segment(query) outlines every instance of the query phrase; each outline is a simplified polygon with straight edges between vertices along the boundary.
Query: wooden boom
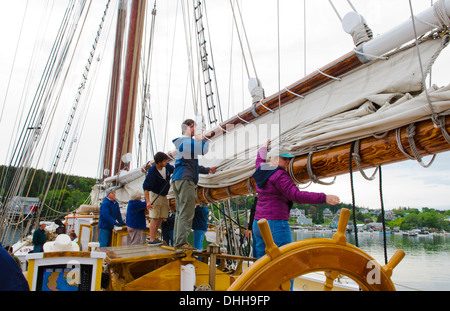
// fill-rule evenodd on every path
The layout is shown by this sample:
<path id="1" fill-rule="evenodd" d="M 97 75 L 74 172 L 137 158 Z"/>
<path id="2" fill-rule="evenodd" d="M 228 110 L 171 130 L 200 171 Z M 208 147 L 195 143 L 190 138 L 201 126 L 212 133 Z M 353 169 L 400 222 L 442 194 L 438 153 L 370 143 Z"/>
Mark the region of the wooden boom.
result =
<path id="1" fill-rule="evenodd" d="M 402 152 L 400 148 L 413 157 L 413 152 L 407 134 L 407 126 L 399 128 L 400 136 L 401 146 L 397 145 L 396 130 L 389 131 L 385 137 L 381 138 L 369 137 L 360 140 L 359 156 L 361 169 L 366 169 L 407 160 L 410 158 Z M 350 169 L 350 154 L 358 151 L 352 149 L 354 143 L 349 143 L 314 153 L 310 159 L 310 166 L 316 178 L 321 178 L 332 177 L 344 174 L 349 173 Z M 450 150 L 450 145 L 445 139 L 441 132 L 441 128 L 436 128 L 431 120 L 426 120 L 415 123 L 415 132 L 414 141 L 415 147 L 421 157 L 438 153 Z M 197 200 L 206 204 L 231 198 L 248 195 L 255 192 L 255 181 L 251 178 L 228 187 L 218 188 L 208 188 L 198 187 L 197 192 Z M 311 179 L 308 172 L 308 155 L 294 157 L 291 172 L 297 181 L 303 183 L 308 183 Z M 444 127 L 446 131 L 450 132 L 450 119 L 446 119 Z M 353 160 L 352 167 L 353 171 L 359 170 L 356 164 Z M 170 199 L 171 206 L 175 205 L 174 199 Z"/>

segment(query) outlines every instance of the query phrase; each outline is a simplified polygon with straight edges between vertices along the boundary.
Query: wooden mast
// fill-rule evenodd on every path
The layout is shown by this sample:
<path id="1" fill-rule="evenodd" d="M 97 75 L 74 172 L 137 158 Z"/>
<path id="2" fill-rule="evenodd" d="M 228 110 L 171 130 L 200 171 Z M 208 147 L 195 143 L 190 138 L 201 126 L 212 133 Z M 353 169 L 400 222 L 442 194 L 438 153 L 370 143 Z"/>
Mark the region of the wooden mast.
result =
<path id="1" fill-rule="evenodd" d="M 126 5 L 123 0 L 120 0 L 119 4 L 117 22 L 114 55 L 114 60 L 109 99 L 109 106 L 108 110 L 107 127 L 103 162 L 104 164 L 103 177 L 106 178 L 112 175 L 113 171 L 113 165 L 114 143 L 116 124 L 116 119 L 118 103 L 118 99 L 120 94 L 120 89 L 119 84 L 120 80 L 122 57 L 123 34 L 125 25 L 126 9 Z"/>
<path id="2" fill-rule="evenodd" d="M 408 155 L 414 156 L 406 132 L 407 126 L 399 128 L 401 145 L 399 149 L 396 137 L 396 130 L 392 130 L 383 138 L 368 137 L 360 140 L 360 146 L 359 150 L 352 151 L 352 143 L 348 143 L 325 150 L 314 153 L 311 158 L 310 162 L 310 166 L 315 177 L 319 179 L 336 176 L 349 173 L 350 167 L 350 154 L 355 152 L 359 153 L 361 169 L 366 169 L 399 162 L 410 159 L 401 151 L 401 147 Z M 440 128 L 436 128 L 431 120 L 427 120 L 415 123 L 415 134 L 414 141 L 416 149 L 421 157 L 447 151 L 450 151 L 450 144 L 445 140 Z M 255 181 L 251 178 L 228 187 L 218 188 L 207 188 L 199 187 L 197 190 L 197 200 L 207 204 L 216 201 L 224 200 L 233 197 L 237 197 L 252 194 L 255 190 Z M 299 183 L 308 183 L 311 179 L 308 172 L 308 155 L 297 156 L 293 161 L 291 173 Z M 445 120 L 445 131 L 450 132 L 450 117 Z M 352 164 L 353 171 L 357 174 L 358 167 L 353 159 Z M 174 199 L 170 199 L 170 205 L 175 206 Z"/>
<path id="3" fill-rule="evenodd" d="M 145 16 L 146 0 L 132 0 L 129 26 L 124 79 L 119 125 L 117 137 L 117 141 L 114 172 L 118 174 L 120 169 L 124 168 L 128 169 L 128 167 L 121 167 L 121 159 L 123 155 L 132 152 L 134 126 L 138 85 L 139 70 L 142 38 Z"/>

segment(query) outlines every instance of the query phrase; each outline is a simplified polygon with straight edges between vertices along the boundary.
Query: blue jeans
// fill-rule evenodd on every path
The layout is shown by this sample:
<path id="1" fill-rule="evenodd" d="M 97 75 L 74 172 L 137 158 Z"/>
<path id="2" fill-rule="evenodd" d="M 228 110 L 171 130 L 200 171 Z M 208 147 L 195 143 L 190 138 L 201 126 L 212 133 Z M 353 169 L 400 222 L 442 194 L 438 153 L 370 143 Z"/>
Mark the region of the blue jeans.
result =
<path id="1" fill-rule="evenodd" d="M 289 225 L 288 220 L 268 220 L 268 222 L 273 238 L 275 244 L 279 247 L 293 242 L 292 235 Z M 265 255 L 265 244 L 263 240 L 256 221 L 253 222 L 254 248 L 254 256 L 258 259 Z"/>
<path id="2" fill-rule="evenodd" d="M 293 242 L 292 235 L 289 225 L 288 220 L 268 220 L 268 222 L 272 235 L 275 244 L 279 247 Z M 265 244 L 256 221 L 256 219 L 253 223 L 253 232 L 254 244 L 253 255 L 258 259 L 265 255 Z M 291 282 L 291 292 L 293 289 L 293 279 Z"/>
<path id="3" fill-rule="evenodd" d="M 193 246 L 197 249 L 202 250 L 203 248 L 203 243 L 206 232 L 207 231 L 198 230 L 194 230 L 193 234 L 194 244 Z"/>
<path id="4" fill-rule="evenodd" d="M 100 229 L 99 234 L 99 241 L 100 247 L 107 247 L 111 246 L 112 230 L 102 229 Z"/>

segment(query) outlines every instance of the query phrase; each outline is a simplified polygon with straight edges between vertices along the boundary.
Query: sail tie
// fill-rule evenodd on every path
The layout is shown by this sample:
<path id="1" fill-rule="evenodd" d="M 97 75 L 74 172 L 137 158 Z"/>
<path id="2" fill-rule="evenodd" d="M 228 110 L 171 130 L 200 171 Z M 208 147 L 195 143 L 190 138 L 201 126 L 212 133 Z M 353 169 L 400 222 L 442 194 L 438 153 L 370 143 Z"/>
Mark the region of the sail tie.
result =
<path id="1" fill-rule="evenodd" d="M 313 152 L 309 152 L 307 162 L 307 171 L 310 178 L 314 183 L 317 183 L 323 185 L 330 185 L 334 184 L 335 180 L 336 180 L 336 176 L 334 176 L 334 179 L 330 182 L 326 182 L 319 180 L 315 174 L 314 174 L 311 163 L 312 161 Z"/>
<path id="2" fill-rule="evenodd" d="M 285 90 L 289 93 L 303 99 L 306 97 L 302 95 L 300 95 L 298 94 L 293 92 L 286 87 L 285 86 Z"/>
<path id="3" fill-rule="evenodd" d="M 359 55 L 364 56 L 368 56 L 370 60 L 371 59 L 384 60 L 388 60 L 389 58 L 390 57 L 383 56 L 379 56 L 362 52 L 361 50 L 355 49 L 354 48 L 354 52 Z"/>
<path id="4" fill-rule="evenodd" d="M 447 143 L 450 144 L 450 135 L 447 131 L 445 127 L 445 117 L 447 116 L 443 115 L 445 116 L 440 116 L 438 120 L 440 129 L 443 136 Z"/>
<path id="5" fill-rule="evenodd" d="M 316 70 L 321 74 L 324 75 L 324 76 L 337 81 L 341 81 L 343 79 L 341 78 L 332 76 L 327 74 L 323 72 L 319 69 Z"/>
<path id="6" fill-rule="evenodd" d="M 259 104 L 269 111 L 273 113 L 274 113 L 274 110 L 273 110 L 269 108 L 263 104 L 262 100 L 258 102 L 260 103 Z"/>
<path id="7" fill-rule="evenodd" d="M 220 123 L 219 126 L 219 127 L 223 132 L 228 133 L 230 132 L 225 129 L 225 127 L 224 129 Z"/>
<path id="8" fill-rule="evenodd" d="M 304 189 L 309 187 L 312 182 L 312 180 L 306 183 L 303 183 L 298 180 L 297 179 L 293 170 L 293 164 L 295 160 L 295 158 L 291 158 L 291 159 L 289 163 L 288 172 L 292 180 L 298 185 L 301 185 L 308 184 L 304 187 L 300 187 L 298 188 Z"/>
<path id="9" fill-rule="evenodd" d="M 353 146 L 351 155 L 357 166 L 361 174 L 365 179 L 370 181 L 374 180 L 376 174 L 379 168 L 377 166 L 372 176 L 370 177 L 367 176 L 363 170 L 360 163 L 361 162 L 361 158 L 359 153 L 360 147 L 360 140 L 358 140 L 351 146 Z"/>
<path id="10" fill-rule="evenodd" d="M 237 114 L 237 118 L 247 124 L 251 123 L 247 121 L 239 116 L 239 114 Z"/>
<path id="11" fill-rule="evenodd" d="M 413 156 L 409 155 L 404 149 L 401 142 L 401 128 L 396 129 L 396 138 L 399 150 L 408 158 L 412 160 L 417 160 L 422 167 L 426 168 L 430 167 L 432 163 L 433 163 L 436 156 L 434 153 L 432 158 L 428 164 L 424 164 L 422 161 L 422 157 L 419 154 L 414 141 L 415 131 L 415 123 L 411 123 L 406 129 L 406 136 L 408 139 L 411 150 L 413 154 Z"/>
<path id="12" fill-rule="evenodd" d="M 432 158 L 428 164 L 424 164 L 422 161 L 422 157 L 419 154 L 414 141 L 415 131 L 415 124 L 413 123 L 407 127 L 407 134 L 406 136 L 408 137 L 410 146 L 415 158 L 419 163 L 419 164 L 425 168 L 426 168 L 430 167 L 432 163 L 433 163 L 436 156 L 436 154 L 434 154 Z"/>

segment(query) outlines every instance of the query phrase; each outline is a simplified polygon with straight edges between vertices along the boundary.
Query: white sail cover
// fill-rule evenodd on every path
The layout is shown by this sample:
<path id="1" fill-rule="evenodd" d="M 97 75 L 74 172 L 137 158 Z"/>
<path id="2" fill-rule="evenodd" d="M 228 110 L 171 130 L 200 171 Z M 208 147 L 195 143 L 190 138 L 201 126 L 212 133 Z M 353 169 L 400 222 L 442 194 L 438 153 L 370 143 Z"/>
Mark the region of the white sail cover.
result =
<path id="1" fill-rule="evenodd" d="M 200 175 L 199 185 L 203 187 L 219 187 L 228 186 L 250 177 L 253 173 L 257 150 L 269 137 L 276 145 L 281 138 L 282 146 L 296 156 L 313 151 L 382 133 L 420 120 L 429 119 L 432 113 L 426 94 L 422 92 L 423 80 L 417 48 L 413 46 L 403 51 L 392 55 L 387 60 L 381 59 L 347 74 L 315 91 L 284 106 L 278 111 L 264 115 L 248 125 L 240 126 L 214 141 L 212 149 L 200 162 L 204 166 L 219 166 L 215 175 Z M 435 114 L 450 110 L 450 97 L 449 86 L 441 88 L 432 87 L 428 92 Z M 420 54 L 425 73 L 441 49 L 441 40 L 430 40 L 420 44 Z M 224 153 L 235 157 L 223 158 Z"/>
<path id="2" fill-rule="evenodd" d="M 342 144 L 398 128 L 411 123 L 430 118 L 432 110 L 436 113 L 443 113 L 450 109 L 450 86 L 440 88 L 434 87 L 428 90 L 429 102 L 423 88 L 424 79 L 420 66 L 418 50 L 415 44 L 391 55 L 386 59 L 380 59 L 363 66 L 309 93 L 303 98 L 298 98 L 276 110 L 259 117 L 251 123 L 230 128 L 225 128 L 228 132 L 211 141 L 208 154 L 199 159 L 199 164 L 206 167 L 217 166 L 216 174 L 200 175 L 198 186 L 211 188 L 226 187 L 249 178 L 253 174 L 257 150 L 270 138 L 273 145 L 282 142 L 283 147 L 295 155 L 301 155 L 319 149 Z M 441 39 L 423 41 L 419 46 L 423 70 L 426 73 L 442 49 Z M 117 199 L 125 203 L 134 191 L 142 191 L 142 184 L 145 177 L 143 172 L 131 183 L 123 182 L 118 178 L 121 187 L 117 192 Z"/>

